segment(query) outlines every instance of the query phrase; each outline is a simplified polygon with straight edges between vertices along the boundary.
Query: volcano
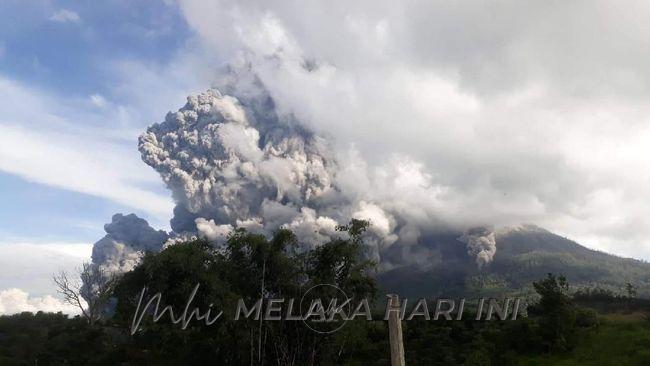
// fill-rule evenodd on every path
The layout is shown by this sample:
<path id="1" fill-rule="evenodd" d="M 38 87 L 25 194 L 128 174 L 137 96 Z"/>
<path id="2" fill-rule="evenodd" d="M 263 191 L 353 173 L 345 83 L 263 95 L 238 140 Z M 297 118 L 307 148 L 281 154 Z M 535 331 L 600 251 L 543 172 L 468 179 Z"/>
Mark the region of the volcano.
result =
<path id="1" fill-rule="evenodd" d="M 461 233 L 453 232 L 440 233 L 423 238 L 424 244 L 433 254 L 430 262 L 396 268 L 381 272 L 377 277 L 382 291 L 400 294 L 405 297 L 439 297 L 524 295 L 532 292 L 532 282 L 544 277 L 549 273 L 566 276 L 572 288 L 597 287 L 609 290 L 615 293 L 623 293 L 625 284 L 630 283 L 637 287 L 639 297 L 650 298 L 650 263 L 636 259 L 624 258 L 587 248 L 573 241 L 534 225 L 522 225 L 515 228 L 496 230 L 497 250 L 492 262 L 480 267 L 475 262 L 466 252 L 466 248 L 457 240 Z"/>

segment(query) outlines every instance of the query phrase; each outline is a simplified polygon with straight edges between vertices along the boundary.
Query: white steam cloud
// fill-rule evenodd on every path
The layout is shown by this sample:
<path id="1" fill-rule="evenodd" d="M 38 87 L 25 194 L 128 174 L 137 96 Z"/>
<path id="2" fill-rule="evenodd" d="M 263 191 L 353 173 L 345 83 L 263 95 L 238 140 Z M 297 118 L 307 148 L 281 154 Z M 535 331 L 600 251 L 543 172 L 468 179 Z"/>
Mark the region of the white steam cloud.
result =
<path id="1" fill-rule="evenodd" d="M 646 163 L 650 148 L 650 76 L 647 19 L 650 15 L 650 1 L 629 1 L 622 5 L 611 1 L 575 2 L 526 2 L 509 0 L 494 2 L 360 0 L 356 1 L 268 0 L 178 0 L 178 5 L 195 35 L 190 46 L 202 45 L 201 56 L 215 64 L 245 59 L 266 87 L 281 113 L 291 114 L 318 134 L 332 134 L 336 152 L 343 153 L 352 142 L 360 159 L 353 163 L 362 169 L 347 169 L 344 158 L 338 159 L 348 176 L 338 175 L 338 183 L 344 193 L 372 194 L 364 199 L 401 212 L 420 228 L 425 220 L 447 222 L 460 229 L 488 225 L 501 227 L 529 221 L 596 248 L 634 257 L 648 257 L 650 230 L 650 206 L 646 205 L 650 180 Z M 242 94 L 220 89 L 239 98 Z M 357 187 L 343 187 L 343 180 Z"/>
<path id="2" fill-rule="evenodd" d="M 139 147 L 145 161 L 160 173 L 177 202 L 168 244 L 201 234 L 218 243 L 229 228 L 243 227 L 264 233 L 282 224 L 297 231 L 306 243 L 319 243 L 331 236 L 334 226 L 358 215 L 373 220 L 371 246 L 384 265 L 423 261 L 423 238 L 438 228 L 449 228 L 461 234 L 467 227 L 502 226 L 530 221 L 599 248 L 634 255 L 649 236 L 650 207 L 643 204 L 650 178 L 646 168 L 650 137 L 648 91 L 650 53 L 645 45 L 650 5 L 640 1 L 617 7 L 606 1 L 591 3 L 539 2 L 526 7 L 515 1 L 461 5 L 456 1 L 332 1 L 178 0 L 179 8 L 196 37 L 185 51 L 206 66 L 226 61 L 233 70 L 216 78 L 216 90 L 191 97 L 187 105 L 144 134 Z M 108 237 L 105 257 L 96 256 L 118 268 L 128 268 L 142 248 Z M 486 263 L 495 255 L 493 241 L 488 234 L 463 239 L 479 264 Z M 210 70 L 196 70 L 197 75 L 215 74 Z"/>

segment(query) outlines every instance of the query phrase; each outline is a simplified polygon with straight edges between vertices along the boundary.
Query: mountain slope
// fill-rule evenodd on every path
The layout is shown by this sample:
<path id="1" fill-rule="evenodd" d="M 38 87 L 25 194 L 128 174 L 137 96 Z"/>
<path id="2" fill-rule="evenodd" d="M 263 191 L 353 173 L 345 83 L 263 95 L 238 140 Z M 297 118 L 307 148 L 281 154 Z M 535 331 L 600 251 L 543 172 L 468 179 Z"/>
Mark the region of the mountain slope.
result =
<path id="1" fill-rule="evenodd" d="M 441 234 L 427 238 L 427 242 L 440 256 L 429 266 L 417 266 L 403 267 L 380 273 L 378 277 L 381 288 L 387 292 L 395 292 L 406 297 L 440 297 L 501 295 L 517 293 L 524 294 L 532 291 L 532 282 L 543 277 L 548 273 L 566 276 L 573 288 L 597 286 L 621 293 L 627 281 L 638 287 L 639 296 L 650 297 L 650 264 L 642 261 L 620 257 L 589 249 L 579 244 L 533 225 L 524 225 L 513 229 L 503 230 L 496 233 L 497 251 L 493 261 L 479 269 L 473 259 L 466 255 L 464 245 L 455 239 L 460 235 L 453 233 Z"/>

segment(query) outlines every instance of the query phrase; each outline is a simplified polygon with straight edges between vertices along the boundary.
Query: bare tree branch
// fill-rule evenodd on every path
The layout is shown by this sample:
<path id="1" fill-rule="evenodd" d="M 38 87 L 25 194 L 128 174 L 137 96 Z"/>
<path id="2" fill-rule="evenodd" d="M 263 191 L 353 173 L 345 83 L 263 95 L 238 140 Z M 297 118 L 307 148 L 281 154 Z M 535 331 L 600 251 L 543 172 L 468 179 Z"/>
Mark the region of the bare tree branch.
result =
<path id="1" fill-rule="evenodd" d="M 57 292 L 62 295 L 64 301 L 71 305 L 80 309 L 82 315 L 91 325 L 101 319 L 104 309 L 111 297 L 117 280 L 116 277 L 107 273 L 98 266 L 87 263 L 84 263 L 79 271 L 79 279 L 71 279 L 69 275 L 66 271 L 61 271 L 53 276 L 53 280 L 57 287 Z"/>

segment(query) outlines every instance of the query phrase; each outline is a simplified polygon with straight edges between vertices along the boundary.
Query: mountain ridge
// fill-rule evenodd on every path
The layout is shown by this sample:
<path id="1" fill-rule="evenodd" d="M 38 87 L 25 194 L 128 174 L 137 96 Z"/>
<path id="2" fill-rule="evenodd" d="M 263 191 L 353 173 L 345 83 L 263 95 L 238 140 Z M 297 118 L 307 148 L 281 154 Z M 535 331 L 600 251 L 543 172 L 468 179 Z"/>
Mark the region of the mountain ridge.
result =
<path id="1" fill-rule="evenodd" d="M 425 238 L 427 244 L 436 254 L 434 264 L 421 266 L 404 266 L 379 273 L 377 277 L 381 290 L 411 297 L 496 296 L 517 294 L 526 295 L 533 293 L 532 283 L 550 273 L 566 276 L 573 289 L 599 287 L 616 293 L 623 293 L 626 284 L 631 283 L 637 288 L 639 297 L 650 298 L 650 263 L 638 259 L 626 258 L 592 249 L 533 224 L 525 224 L 495 231 L 497 250 L 491 262 L 479 268 L 470 256 L 461 254 L 465 249 L 462 244 L 455 239 L 457 234 L 451 233 L 438 234 Z"/>

